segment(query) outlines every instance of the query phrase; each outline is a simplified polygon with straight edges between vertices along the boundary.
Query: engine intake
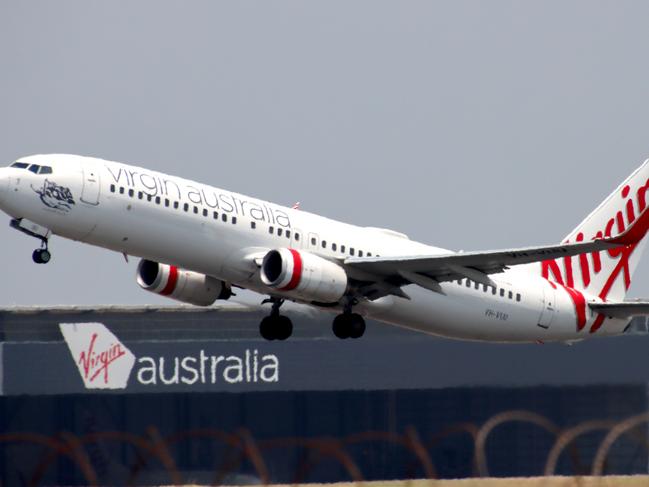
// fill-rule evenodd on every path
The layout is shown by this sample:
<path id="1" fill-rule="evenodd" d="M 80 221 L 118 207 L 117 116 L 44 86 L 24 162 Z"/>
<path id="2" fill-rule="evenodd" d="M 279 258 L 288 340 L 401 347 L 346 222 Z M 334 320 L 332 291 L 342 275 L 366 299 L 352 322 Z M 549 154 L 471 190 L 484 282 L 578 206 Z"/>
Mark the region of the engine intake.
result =
<path id="1" fill-rule="evenodd" d="M 287 248 L 268 251 L 262 262 L 260 276 L 263 283 L 269 287 L 304 300 L 325 303 L 336 303 L 345 295 L 348 281 L 347 276 L 343 268 L 336 264 L 311 253 Z"/>
<path id="2" fill-rule="evenodd" d="M 208 306 L 212 304 L 218 299 L 228 299 L 232 294 L 229 285 L 215 278 L 169 265 L 143 259 L 139 264 L 137 270 L 137 282 L 140 287 L 148 291 L 186 303 L 202 306 Z"/>

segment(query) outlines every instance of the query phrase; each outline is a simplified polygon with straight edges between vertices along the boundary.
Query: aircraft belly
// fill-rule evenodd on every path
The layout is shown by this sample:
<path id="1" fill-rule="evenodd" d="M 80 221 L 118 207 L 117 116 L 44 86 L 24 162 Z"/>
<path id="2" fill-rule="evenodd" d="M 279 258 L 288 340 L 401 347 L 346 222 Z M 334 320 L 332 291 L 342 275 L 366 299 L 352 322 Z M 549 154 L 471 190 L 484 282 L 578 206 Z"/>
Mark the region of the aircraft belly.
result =
<path id="1" fill-rule="evenodd" d="M 370 303 L 366 305 L 367 315 L 385 322 L 435 335 L 459 339 L 485 341 L 518 342 L 549 341 L 576 339 L 574 316 L 559 316 L 551 328 L 545 329 L 538 326 L 538 322 L 541 306 L 533 300 L 531 304 L 505 300 L 479 294 L 471 297 L 471 290 L 462 292 L 455 284 L 445 284 L 444 289 L 446 295 L 431 292 L 415 286 L 409 286 L 403 289 L 412 297 L 410 301 L 395 297 L 391 306 L 374 306 Z M 568 324 L 572 317 L 572 329 Z"/>

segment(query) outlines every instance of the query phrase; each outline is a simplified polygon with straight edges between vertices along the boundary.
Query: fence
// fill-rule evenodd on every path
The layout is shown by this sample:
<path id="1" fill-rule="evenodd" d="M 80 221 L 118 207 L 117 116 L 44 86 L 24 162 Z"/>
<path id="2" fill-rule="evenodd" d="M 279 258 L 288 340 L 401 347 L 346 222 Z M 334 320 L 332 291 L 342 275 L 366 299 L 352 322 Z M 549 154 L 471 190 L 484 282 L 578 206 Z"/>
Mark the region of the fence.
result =
<path id="1" fill-rule="evenodd" d="M 649 445 L 646 433 L 637 429 L 649 423 L 649 411 L 617 421 L 607 420 L 587 421 L 562 429 L 542 415 L 526 410 L 510 410 L 495 415 L 480 425 L 466 422 L 452 425 L 426 438 L 420 436 L 414 428 L 409 427 L 401 434 L 377 431 L 353 434 L 342 438 L 283 438 L 256 440 L 246 429 L 230 432 L 208 429 L 185 430 L 163 437 L 156 427 L 150 426 L 143 435 L 114 431 L 93 432 L 82 436 L 62 432 L 55 436 L 21 432 L 0 435 L 0 446 L 15 443 L 43 446 L 43 453 L 26 484 L 40 485 L 45 475 L 59 457 L 66 457 L 74 463 L 88 485 L 99 485 L 99 479 L 88 452 L 88 447 L 99 442 L 115 442 L 128 445 L 136 451 L 135 461 L 129 468 L 128 484 L 137 485 L 141 470 L 152 461 L 158 461 L 167 473 L 169 482 L 183 485 L 183 473 L 173 456 L 173 448 L 182 443 L 197 440 L 208 440 L 221 443 L 228 451 L 223 460 L 216 459 L 212 483 L 219 484 L 230 474 L 236 472 L 245 460 L 252 466 L 260 483 L 267 484 L 272 481 L 267 457 L 270 451 L 300 449 L 306 454 L 295 472 L 294 483 L 300 483 L 306 479 L 310 470 L 326 459 L 332 460 L 342 467 L 352 482 L 362 483 L 366 477 L 349 450 L 350 446 L 384 442 L 403 447 L 411 457 L 413 475 L 430 479 L 437 479 L 437 470 L 431 453 L 443 439 L 457 435 L 467 435 L 474 444 L 473 472 L 476 477 L 489 477 L 488 441 L 497 429 L 508 423 L 528 423 L 544 430 L 555 437 L 553 444 L 547 453 L 544 470 L 537 475 L 555 475 L 558 460 L 565 454 L 577 473 L 599 476 L 606 474 L 606 462 L 612 447 L 623 437 L 627 437 L 649 453 Z M 589 467 L 583 472 L 582 456 L 576 445 L 577 438 L 596 431 L 604 434 Z"/>

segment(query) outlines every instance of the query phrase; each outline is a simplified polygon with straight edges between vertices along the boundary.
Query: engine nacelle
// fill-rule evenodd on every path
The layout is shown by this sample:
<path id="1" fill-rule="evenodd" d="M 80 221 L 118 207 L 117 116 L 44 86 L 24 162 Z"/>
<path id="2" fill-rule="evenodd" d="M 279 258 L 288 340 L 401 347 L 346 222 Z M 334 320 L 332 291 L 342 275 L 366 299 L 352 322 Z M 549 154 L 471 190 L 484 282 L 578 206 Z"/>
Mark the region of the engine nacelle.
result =
<path id="1" fill-rule="evenodd" d="M 185 270 L 172 265 L 162 264 L 152 261 L 141 259 L 137 269 L 137 282 L 139 286 L 148 291 L 186 303 L 202 306 L 208 306 L 212 304 L 218 299 L 227 299 L 233 294 L 227 284 L 215 278 L 191 271 Z"/>
<path id="2" fill-rule="evenodd" d="M 347 276 L 343 268 L 336 264 L 311 253 L 294 249 L 282 248 L 269 251 L 264 257 L 261 267 L 260 276 L 263 283 L 272 288 L 304 300 L 325 303 L 334 303 L 339 301 L 346 292 L 348 280 Z"/>

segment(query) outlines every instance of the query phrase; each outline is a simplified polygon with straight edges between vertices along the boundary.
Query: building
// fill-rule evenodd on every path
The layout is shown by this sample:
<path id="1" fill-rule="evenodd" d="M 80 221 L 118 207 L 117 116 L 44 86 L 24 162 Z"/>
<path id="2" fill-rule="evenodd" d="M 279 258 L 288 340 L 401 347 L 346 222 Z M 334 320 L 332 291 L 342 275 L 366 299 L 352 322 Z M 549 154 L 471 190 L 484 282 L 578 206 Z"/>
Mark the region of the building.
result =
<path id="1" fill-rule="evenodd" d="M 85 484 L 94 479 L 104 484 L 134 483 L 151 485 L 173 481 L 252 483 L 261 480 L 276 482 L 441 477 L 543 475 L 558 435 L 572 427 L 591 421 L 594 429 L 579 436 L 557 455 L 556 473 L 589 473 L 604 437 L 617 422 L 648 411 L 649 342 L 644 321 L 633 327 L 634 333 L 618 338 L 596 339 L 575 344 L 517 345 L 473 343 L 439 339 L 371 321 L 363 339 L 341 341 L 331 335 L 329 314 L 290 309 L 295 326 L 294 337 L 284 342 L 266 342 L 258 336 L 258 322 L 268 310 L 231 304 L 221 307 L 92 307 L 8 308 L 0 310 L 1 407 L 0 424 L 0 483 L 34 483 Z M 641 422 L 618 439 L 605 456 L 604 473 L 647 473 L 647 424 Z"/>

